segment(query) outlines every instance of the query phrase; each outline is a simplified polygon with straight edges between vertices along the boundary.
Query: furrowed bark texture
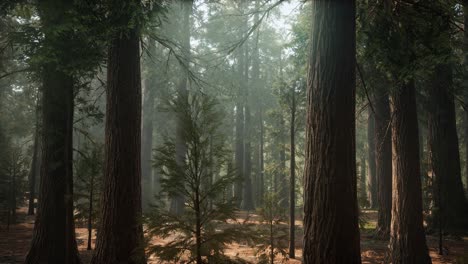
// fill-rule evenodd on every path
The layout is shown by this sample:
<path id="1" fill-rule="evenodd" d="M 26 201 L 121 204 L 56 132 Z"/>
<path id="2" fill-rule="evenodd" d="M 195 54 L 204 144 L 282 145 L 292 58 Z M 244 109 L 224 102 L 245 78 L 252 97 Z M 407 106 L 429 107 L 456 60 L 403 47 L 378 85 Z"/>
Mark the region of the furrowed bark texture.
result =
<path id="1" fill-rule="evenodd" d="M 355 137 L 355 1 L 312 1 L 312 41 L 308 77 L 306 144 L 306 159 L 304 179 L 304 234 L 303 257 L 304 263 L 361 263 L 360 251 L 356 181 Z"/>
<path id="2" fill-rule="evenodd" d="M 104 185 L 102 203 L 102 215 L 101 224 L 98 234 L 95 254 L 92 260 L 92 264 L 109 264 L 120 263 L 137 264 L 146 263 L 143 245 L 143 233 L 141 221 L 141 170 L 140 166 L 141 122 L 141 88 L 140 65 L 139 34 L 137 28 L 132 28 L 123 34 L 119 34 L 112 40 L 108 55 L 107 90 L 106 122 L 105 137 L 105 160 Z M 130 19 L 124 14 L 122 19 Z"/>
<path id="3" fill-rule="evenodd" d="M 25 263 L 73 264 L 80 263 L 75 236 L 73 213 L 73 194 L 72 141 L 74 97 L 74 81 L 72 77 L 61 70 L 61 67 L 67 67 L 67 59 L 62 52 L 57 52 L 58 61 L 48 62 L 44 65 L 42 72 L 42 103 L 42 157 L 40 177 L 39 194 L 41 200 L 38 207 L 30 250 L 26 257 Z M 56 36 L 56 26 L 60 27 L 64 20 L 65 13 L 71 7 L 66 1 L 41 1 L 38 6 L 45 33 L 44 46 L 56 50 L 67 50 L 70 31 Z"/>
<path id="4" fill-rule="evenodd" d="M 392 124 L 392 145 L 393 155 L 392 159 L 393 173 L 392 187 L 393 191 L 392 196 L 392 213 L 389 248 L 388 262 L 395 264 L 419 263 L 423 264 L 431 262 L 428 252 L 423 224 L 422 207 L 422 197 L 420 171 L 418 128 L 414 83 L 410 81 L 397 90 L 392 92 L 391 104 L 393 117 Z"/>
<path id="5" fill-rule="evenodd" d="M 436 66 L 432 83 L 433 85 L 429 92 L 430 101 L 429 106 L 429 127 L 430 131 L 429 136 L 430 153 L 433 176 L 435 182 L 433 191 L 435 208 L 434 215 L 434 228 L 439 225 L 439 215 L 440 213 L 442 227 L 445 232 L 456 233 L 468 229 L 468 206 L 466 201 L 462 182 L 458 140 L 455 111 L 454 97 L 452 91 L 448 90 L 452 87 L 452 69 L 450 64 L 441 64 Z"/>

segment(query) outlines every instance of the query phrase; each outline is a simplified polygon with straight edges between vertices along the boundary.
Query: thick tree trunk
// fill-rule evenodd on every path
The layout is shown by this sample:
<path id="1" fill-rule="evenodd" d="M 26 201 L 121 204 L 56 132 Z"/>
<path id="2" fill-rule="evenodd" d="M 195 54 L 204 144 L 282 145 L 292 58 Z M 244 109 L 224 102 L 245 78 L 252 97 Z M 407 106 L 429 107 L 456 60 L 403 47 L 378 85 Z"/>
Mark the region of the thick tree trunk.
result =
<path id="1" fill-rule="evenodd" d="M 102 216 L 94 255 L 91 264 L 109 264 L 118 263 L 139 264 L 146 263 L 144 252 L 143 231 L 141 221 L 141 165 L 140 161 L 141 149 L 141 87 L 140 64 L 139 33 L 137 25 L 119 34 L 114 35 L 108 52 L 107 79 L 107 96 L 105 142 L 104 183 L 102 202 Z M 132 19 L 133 12 L 122 14 L 120 10 L 121 2 L 115 1 L 110 15 L 125 25 Z M 139 1 L 132 2 L 138 7 Z"/>
<path id="2" fill-rule="evenodd" d="M 304 179 L 304 233 L 303 260 L 305 264 L 316 263 L 361 263 L 359 234 L 356 177 L 355 140 L 355 57 L 356 53 L 355 42 L 355 1 L 341 0 L 339 1 L 312 1 L 312 31 L 311 56 L 309 60 L 307 108 L 306 143 L 306 153 Z M 333 24 L 333 31 L 329 26 Z"/>
<path id="3" fill-rule="evenodd" d="M 290 127 L 290 194 L 289 198 L 290 204 L 289 203 L 290 208 L 289 229 L 290 227 L 289 234 L 289 258 L 295 258 L 295 197 L 295 168 L 296 164 L 295 159 L 295 120 L 296 112 L 295 91 L 293 87 L 292 94 L 291 116 Z"/>
<path id="4" fill-rule="evenodd" d="M 393 186 L 392 201 L 392 213 L 389 248 L 388 262 L 396 264 L 417 263 L 431 263 L 426 242 L 423 224 L 422 207 L 422 197 L 420 171 L 418 128 L 414 84 L 411 80 L 398 90 L 392 92 L 391 104 L 393 117 L 392 124 L 393 173 L 392 188 Z"/>
<path id="5" fill-rule="evenodd" d="M 65 1 L 43 1 L 38 5 L 45 36 L 43 45 L 58 52 L 57 57 L 59 61 L 47 62 L 43 67 L 42 78 L 42 155 L 39 194 L 41 200 L 38 207 L 30 250 L 26 257 L 25 263 L 43 263 L 58 264 L 62 263 L 71 264 L 80 263 L 75 236 L 73 213 L 73 189 L 72 148 L 74 96 L 74 81 L 72 77 L 60 69 L 66 67 L 69 62 L 64 53 L 63 48 L 69 40 L 69 32 L 57 34 L 56 29 L 61 27 L 66 19 L 66 14 L 70 7 L 69 3 Z"/>
<path id="6" fill-rule="evenodd" d="M 431 163 L 434 181 L 433 188 L 435 210 L 433 215 L 434 219 L 439 219 L 439 213 L 443 230 L 452 233 L 456 233 L 468 229 L 468 205 L 464 193 L 461 174 L 458 139 L 456 124 L 454 97 L 451 90 L 452 86 L 452 69 L 450 64 L 440 64 L 436 66 L 432 81 L 433 85 L 429 91 L 429 127 L 430 131 L 429 136 Z M 433 224 L 439 224 L 438 221 L 432 221 Z"/>
<path id="7" fill-rule="evenodd" d="M 368 187 L 369 207 L 373 209 L 377 207 L 377 188 L 376 167 L 376 154 L 375 149 L 376 145 L 375 130 L 375 114 L 373 109 L 369 107 L 368 128 L 367 133 L 368 131 Z"/>
<path id="8" fill-rule="evenodd" d="M 376 142 L 375 147 L 375 158 L 377 186 L 378 218 L 376 229 L 377 236 L 385 239 L 389 237 L 390 231 L 392 200 L 392 154 L 391 131 L 391 122 L 389 98 L 387 91 L 381 88 L 376 90 L 374 107 L 376 112 L 375 115 L 375 138 Z"/>

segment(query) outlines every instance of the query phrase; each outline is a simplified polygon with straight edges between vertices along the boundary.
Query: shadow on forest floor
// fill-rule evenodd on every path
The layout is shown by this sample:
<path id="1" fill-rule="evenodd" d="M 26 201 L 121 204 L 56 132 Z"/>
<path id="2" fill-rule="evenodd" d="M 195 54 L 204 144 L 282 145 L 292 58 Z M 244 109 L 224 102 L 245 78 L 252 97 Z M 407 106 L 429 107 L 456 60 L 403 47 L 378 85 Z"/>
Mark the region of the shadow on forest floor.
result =
<path id="1" fill-rule="evenodd" d="M 26 216 L 26 208 L 20 208 L 18 211 L 18 223 L 11 226 L 9 231 L 6 230 L 6 226 L 0 226 L 0 264 L 23 263 L 25 255 L 29 247 L 33 228 L 34 216 Z M 376 212 L 367 210 L 362 212 L 367 222 L 363 229 L 361 229 L 361 254 L 363 263 L 382 263 L 387 245 L 386 241 L 374 239 L 372 233 L 377 217 Z M 444 245 L 448 248 L 449 254 L 440 257 L 437 253 L 438 241 L 436 236 L 427 236 L 428 245 L 432 259 L 434 264 L 443 263 L 468 263 L 468 236 L 461 239 L 444 239 Z M 226 254 L 232 257 L 238 257 L 250 262 L 255 263 L 254 248 L 248 245 L 240 244 L 234 244 L 229 246 Z M 83 264 L 89 263 L 92 255 L 92 251 L 86 251 L 87 231 L 85 228 L 76 228 L 78 243 L 81 257 Z M 302 250 L 301 231 L 302 220 L 295 220 L 298 227 L 296 242 L 296 256 L 301 256 Z M 244 211 L 239 214 L 239 220 L 243 220 L 248 215 L 249 222 L 258 223 L 258 216 L 254 214 L 248 214 Z M 290 260 L 285 263 L 300 263 L 299 259 L 295 260 Z M 150 258 L 149 263 L 156 263 L 156 259 Z M 164 242 L 157 238 L 153 241 Z"/>

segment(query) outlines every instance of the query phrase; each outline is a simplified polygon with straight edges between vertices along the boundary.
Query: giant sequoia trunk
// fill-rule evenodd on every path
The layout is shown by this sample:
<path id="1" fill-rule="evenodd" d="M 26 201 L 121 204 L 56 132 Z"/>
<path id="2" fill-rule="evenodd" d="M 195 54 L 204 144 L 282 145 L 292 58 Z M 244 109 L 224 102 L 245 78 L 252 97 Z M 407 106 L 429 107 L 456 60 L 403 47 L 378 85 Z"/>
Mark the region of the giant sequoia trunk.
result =
<path id="1" fill-rule="evenodd" d="M 304 234 L 303 257 L 304 263 L 361 263 L 360 251 L 356 181 L 355 138 L 355 11 L 355 1 L 346 0 L 334 1 L 312 1 L 312 31 L 311 56 L 309 60 L 307 108 L 306 145 L 306 153 L 304 179 Z"/>
<path id="2" fill-rule="evenodd" d="M 393 117 L 392 124 L 393 173 L 392 213 L 390 237 L 388 261 L 395 264 L 418 263 L 424 264 L 431 263 L 426 242 L 423 224 L 422 209 L 422 197 L 420 171 L 418 127 L 414 83 L 410 81 L 398 89 L 392 92 L 391 104 Z"/>
<path id="3" fill-rule="evenodd" d="M 376 154 L 375 149 L 376 145 L 375 130 L 375 116 L 374 109 L 370 108 L 369 107 L 368 127 L 368 131 L 367 129 L 368 135 L 368 190 L 369 204 L 370 208 L 377 208 L 377 189 L 376 166 Z M 374 102 L 371 103 L 374 104 Z"/>
<path id="4" fill-rule="evenodd" d="M 387 238 L 390 233 L 391 214 L 392 202 L 392 154 L 391 131 L 391 121 L 389 99 L 387 91 L 381 88 L 376 90 L 374 107 L 375 111 L 375 138 L 376 142 L 374 152 L 375 150 L 375 159 L 377 184 L 378 218 L 376 229 L 377 235 L 382 238 Z"/>
<path id="5" fill-rule="evenodd" d="M 108 53 L 107 72 L 107 95 L 105 141 L 104 184 L 102 203 L 102 217 L 97 239 L 95 254 L 92 260 L 92 264 L 107 264 L 120 263 L 137 264 L 146 263 L 143 245 L 143 231 L 141 221 L 141 173 L 140 169 L 141 119 L 141 87 L 140 66 L 139 33 L 138 28 L 134 26 L 113 36 Z M 111 16 L 125 25 L 132 19 L 133 12 L 122 13 L 120 3 L 115 0 Z M 133 3 L 138 6 L 138 0 Z"/>
<path id="6" fill-rule="evenodd" d="M 468 207 L 465 197 L 461 178 L 461 174 L 458 139 L 456 123 L 454 97 L 452 91 L 448 89 L 452 88 L 452 70 L 450 64 L 437 64 L 432 81 L 433 86 L 429 90 L 429 127 L 430 131 L 429 135 L 430 153 L 433 176 L 435 180 L 433 193 L 435 206 L 434 215 L 434 225 L 441 224 L 444 231 L 451 232 L 457 232 L 468 229 Z"/>
<path id="7" fill-rule="evenodd" d="M 60 70 L 63 67 L 68 66 L 69 61 L 66 54 L 67 45 L 71 32 L 64 31 L 58 35 L 57 30 L 66 19 L 66 13 L 71 5 L 65 1 L 43 1 L 38 5 L 45 37 L 43 46 L 57 51 L 57 60 L 49 61 L 43 66 L 42 75 L 42 154 L 39 194 L 41 199 L 36 217 L 30 251 L 28 252 L 25 263 L 42 263 L 59 264 L 64 263 L 71 264 L 80 263 L 75 236 L 73 213 L 73 180 L 72 157 L 72 140 L 74 97 L 74 80 L 70 75 Z"/>

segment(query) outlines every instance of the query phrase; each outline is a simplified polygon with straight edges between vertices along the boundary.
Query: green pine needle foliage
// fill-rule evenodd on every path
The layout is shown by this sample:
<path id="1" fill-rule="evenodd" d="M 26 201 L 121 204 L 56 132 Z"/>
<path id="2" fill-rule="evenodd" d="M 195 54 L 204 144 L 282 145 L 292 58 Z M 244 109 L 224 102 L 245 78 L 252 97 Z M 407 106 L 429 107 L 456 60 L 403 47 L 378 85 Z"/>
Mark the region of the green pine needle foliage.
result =
<path id="1" fill-rule="evenodd" d="M 250 229 L 236 221 L 237 208 L 232 198 L 227 196 L 227 189 L 232 187 L 237 178 L 235 171 L 228 169 L 231 158 L 231 154 L 221 131 L 223 115 L 215 99 L 200 92 L 196 92 L 187 97 L 181 96 L 169 106 L 175 114 L 181 127 L 177 130 L 179 134 L 178 142 L 175 137 L 166 137 L 163 145 L 155 150 L 155 167 L 161 172 L 161 197 L 169 197 L 182 196 L 185 202 L 184 210 L 182 214 L 171 213 L 164 199 L 159 199 L 160 203 L 154 206 L 152 211 L 147 217 L 147 226 L 148 240 L 155 236 L 164 239 L 170 239 L 169 243 L 152 245 L 148 253 L 157 255 L 161 261 L 177 262 L 184 260 L 194 263 L 199 255 L 204 263 L 236 263 L 223 255 L 227 244 L 250 239 L 251 235 Z M 185 143 L 182 147 L 177 143 L 181 141 Z"/>

